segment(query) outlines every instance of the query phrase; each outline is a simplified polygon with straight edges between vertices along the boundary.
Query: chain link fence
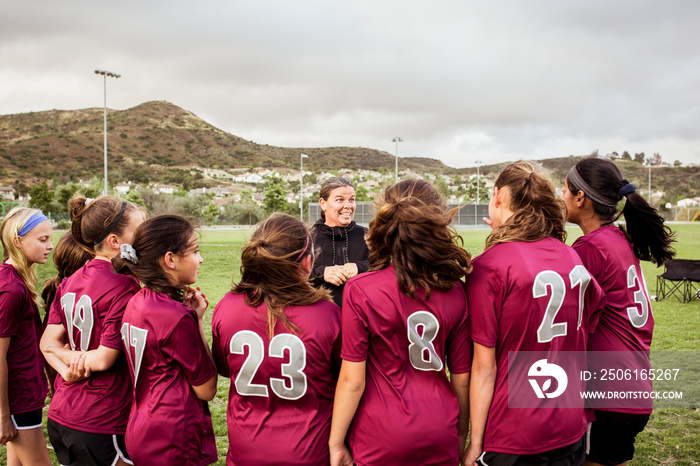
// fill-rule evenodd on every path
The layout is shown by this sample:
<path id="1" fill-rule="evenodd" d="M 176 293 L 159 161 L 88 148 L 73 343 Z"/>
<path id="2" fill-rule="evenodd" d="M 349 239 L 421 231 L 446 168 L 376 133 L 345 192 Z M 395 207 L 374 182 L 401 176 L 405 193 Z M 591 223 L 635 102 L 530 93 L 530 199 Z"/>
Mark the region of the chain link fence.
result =
<path id="1" fill-rule="evenodd" d="M 448 211 L 461 206 L 455 215 L 453 221 L 453 225 L 458 226 L 484 226 L 483 218 L 489 216 L 488 208 L 488 204 L 448 204 Z M 366 201 L 356 202 L 356 208 L 354 217 L 355 223 L 367 226 L 374 216 L 374 210 L 371 202 Z M 308 207 L 308 220 L 310 224 L 320 219 L 320 207 L 318 203 L 310 203 Z"/>

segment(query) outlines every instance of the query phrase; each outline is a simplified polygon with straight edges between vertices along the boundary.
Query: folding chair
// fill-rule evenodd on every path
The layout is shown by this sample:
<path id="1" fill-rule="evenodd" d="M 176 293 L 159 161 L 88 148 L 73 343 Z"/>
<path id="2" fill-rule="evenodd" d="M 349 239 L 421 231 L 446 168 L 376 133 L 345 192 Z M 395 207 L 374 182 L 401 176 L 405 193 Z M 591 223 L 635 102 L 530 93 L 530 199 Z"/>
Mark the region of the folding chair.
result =
<path id="1" fill-rule="evenodd" d="M 700 260 L 671 259 L 666 261 L 664 273 L 657 276 L 657 299 L 660 301 L 670 296 L 674 296 L 680 302 L 686 303 L 696 299 L 700 299 Z"/>

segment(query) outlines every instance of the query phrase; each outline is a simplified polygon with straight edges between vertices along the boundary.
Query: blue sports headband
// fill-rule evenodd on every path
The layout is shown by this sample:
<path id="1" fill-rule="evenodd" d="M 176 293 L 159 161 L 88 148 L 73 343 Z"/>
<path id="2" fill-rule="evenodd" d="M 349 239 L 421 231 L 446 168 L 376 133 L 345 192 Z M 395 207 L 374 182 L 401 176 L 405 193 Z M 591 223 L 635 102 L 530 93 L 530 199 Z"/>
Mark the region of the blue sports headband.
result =
<path id="1" fill-rule="evenodd" d="M 44 221 L 49 220 L 46 216 L 41 213 L 37 213 L 32 215 L 29 219 L 19 231 L 18 234 L 19 237 L 23 237 L 36 226 Z"/>

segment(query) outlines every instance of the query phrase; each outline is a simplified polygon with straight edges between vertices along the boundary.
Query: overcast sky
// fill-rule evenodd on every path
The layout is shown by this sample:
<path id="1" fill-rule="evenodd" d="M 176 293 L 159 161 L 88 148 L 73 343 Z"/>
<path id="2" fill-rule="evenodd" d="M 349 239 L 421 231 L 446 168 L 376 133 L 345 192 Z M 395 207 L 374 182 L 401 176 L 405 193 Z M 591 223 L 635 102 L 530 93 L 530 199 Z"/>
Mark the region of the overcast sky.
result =
<path id="1" fill-rule="evenodd" d="M 122 110 L 153 100 L 164 100 L 190 111 L 220 129 L 257 143 L 288 147 L 362 146 L 396 153 L 392 138 L 400 135 L 399 156 L 434 157 L 453 167 L 471 167 L 478 158 L 485 163 L 617 151 L 660 153 L 664 160 L 700 163 L 700 1 L 654 0 L 519 1 L 419 0 L 289 0 L 111 1 L 0 0 L 0 115 L 55 109 L 77 109 L 103 106 L 103 79 L 92 72 L 97 67 L 122 74 L 122 78 L 107 80 L 107 107 Z"/>

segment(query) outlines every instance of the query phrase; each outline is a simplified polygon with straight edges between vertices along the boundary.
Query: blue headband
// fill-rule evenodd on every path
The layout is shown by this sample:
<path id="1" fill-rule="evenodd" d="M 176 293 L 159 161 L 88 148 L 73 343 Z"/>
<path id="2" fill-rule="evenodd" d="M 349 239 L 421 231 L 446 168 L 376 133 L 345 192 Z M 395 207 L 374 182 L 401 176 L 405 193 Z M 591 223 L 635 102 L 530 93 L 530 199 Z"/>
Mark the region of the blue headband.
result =
<path id="1" fill-rule="evenodd" d="M 30 231 L 40 223 L 49 219 L 41 213 L 36 213 L 30 217 L 30 218 L 19 231 L 18 234 L 19 237 L 23 237 Z"/>

